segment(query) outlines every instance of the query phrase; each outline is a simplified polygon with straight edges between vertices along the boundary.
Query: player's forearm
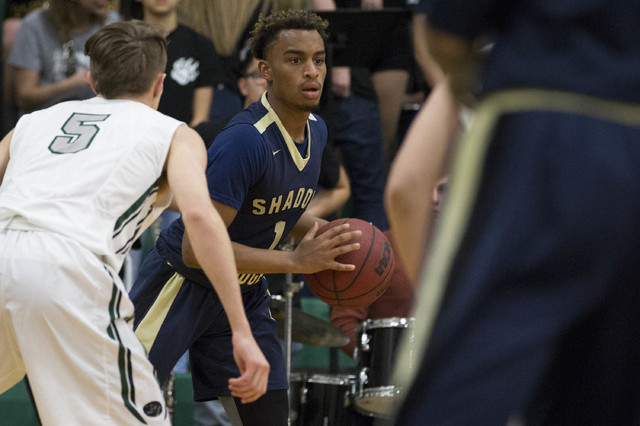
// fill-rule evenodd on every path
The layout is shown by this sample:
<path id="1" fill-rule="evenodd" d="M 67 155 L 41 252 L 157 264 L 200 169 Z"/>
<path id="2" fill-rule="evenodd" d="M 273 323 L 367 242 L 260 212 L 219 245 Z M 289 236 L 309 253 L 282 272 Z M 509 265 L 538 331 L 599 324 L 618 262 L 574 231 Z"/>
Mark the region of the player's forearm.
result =
<path id="1" fill-rule="evenodd" d="M 238 243 L 232 241 L 233 255 L 238 273 L 242 274 L 253 273 L 251 274 L 262 273 L 270 274 L 275 273 L 299 272 L 299 266 L 297 266 L 295 259 L 291 252 L 255 248 Z M 204 269 L 198 260 L 192 242 L 191 244 L 189 235 L 185 233 L 183 239 L 183 246 L 182 250 L 183 262 L 187 267 Z"/>
<path id="2" fill-rule="evenodd" d="M 234 242 L 233 245 L 237 268 L 239 273 L 264 273 L 268 274 L 279 273 L 288 273 L 286 272 L 296 273 L 301 272 L 291 251 L 271 250 L 254 248 Z"/>
<path id="3" fill-rule="evenodd" d="M 192 109 L 192 118 L 190 124 L 191 128 L 205 121 L 208 121 L 213 97 L 213 87 L 201 87 L 194 90 L 194 95 Z"/>
<path id="4" fill-rule="evenodd" d="M 432 202 L 428 196 L 444 173 L 446 155 L 450 149 L 450 144 L 458 126 L 458 106 L 444 82 L 435 88 L 411 126 L 397 155 L 389 175 L 385 191 L 386 211 L 397 245 L 397 250 L 410 278 L 414 282 L 421 267 L 432 209 Z"/>
<path id="5" fill-rule="evenodd" d="M 208 215 L 183 213 L 183 220 L 196 258 L 212 284 L 224 308 L 233 332 L 242 334 L 251 333 L 248 321 L 245 314 L 236 270 L 233 250 L 225 226 L 221 219 L 214 214 L 210 213 Z"/>
<path id="6" fill-rule="evenodd" d="M 316 216 L 307 210 L 301 217 L 294 227 L 290 234 L 290 235 L 298 240 L 302 239 L 311 228 L 317 221 L 318 225 L 318 229 L 325 225 L 329 221 Z"/>
<path id="7" fill-rule="evenodd" d="M 89 85 L 88 81 L 80 77 L 80 71 L 71 77 L 54 83 L 43 85 L 38 85 L 38 72 L 31 70 L 19 69 L 16 76 L 16 102 L 19 108 L 27 111 L 38 107 L 49 100 L 63 93 L 80 87 Z"/>

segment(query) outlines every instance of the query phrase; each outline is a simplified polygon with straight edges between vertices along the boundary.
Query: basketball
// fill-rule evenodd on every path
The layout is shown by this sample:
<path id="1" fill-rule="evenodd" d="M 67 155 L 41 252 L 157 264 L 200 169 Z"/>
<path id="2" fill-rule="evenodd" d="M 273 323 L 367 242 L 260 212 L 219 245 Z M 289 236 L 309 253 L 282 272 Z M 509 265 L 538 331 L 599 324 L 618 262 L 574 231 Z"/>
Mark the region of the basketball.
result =
<path id="1" fill-rule="evenodd" d="M 349 241 L 345 244 L 360 242 L 360 249 L 337 256 L 335 260 L 341 263 L 355 265 L 355 270 L 349 271 L 324 270 L 313 274 L 306 274 L 307 286 L 320 299 L 332 306 L 351 307 L 368 306 L 381 296 L 389 285 L 394 266 L 394 258 L 390 242 L 383 233 L 371 223 L 356 218 L 342 218 L 333 221 L 323 226 L 316 235 L 319 235 L 336 226 L 346 223 L 350 225 L 348 231 L 361 230 L 363 234 L 358 238 Z"/>

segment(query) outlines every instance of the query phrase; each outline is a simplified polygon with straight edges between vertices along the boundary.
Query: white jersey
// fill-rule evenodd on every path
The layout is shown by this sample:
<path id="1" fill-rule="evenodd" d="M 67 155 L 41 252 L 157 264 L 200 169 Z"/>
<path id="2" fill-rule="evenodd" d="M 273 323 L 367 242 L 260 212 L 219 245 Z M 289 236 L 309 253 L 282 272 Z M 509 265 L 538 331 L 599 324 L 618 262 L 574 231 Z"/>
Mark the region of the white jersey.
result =
<path id="1" fill-rule="evenodd" d="M 107 100 L 98 97 L 87 100 L 66 102 L 23 116 L 15 128 L 10 147 L 10 160 L 0 190 L 0 228 L 44 230 L 61 234 L 76 241 L 99 257 L 117 271 L 132 243 L 166 206 L 154 206 L 160 185 L 160 179 L 172 137 L 181 122 L 162 114 L 139 102 L 127 100 Z"/>

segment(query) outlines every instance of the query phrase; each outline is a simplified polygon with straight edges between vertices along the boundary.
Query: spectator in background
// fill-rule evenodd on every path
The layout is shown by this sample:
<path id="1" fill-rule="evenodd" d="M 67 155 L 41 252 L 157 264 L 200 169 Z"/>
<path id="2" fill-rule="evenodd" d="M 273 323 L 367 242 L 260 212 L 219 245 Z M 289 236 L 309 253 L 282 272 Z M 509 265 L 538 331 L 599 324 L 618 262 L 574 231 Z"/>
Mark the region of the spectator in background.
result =
<path id="1" fill-rule="evenodd" d="M 405 25 L 399 25 L 390 33 L 385 36 L 392 40 L 393 49 L 383 51 L 370 68 L 371 78 L 377 97 L 380 112 L 383 135 L 383 143 L 386 165 L 390 164 L 394 156 L 398 142 L 396 138 L 403 103 L 405 99 L 409 77 L 409 69 L 412 65 L 412 52 L 410 48 L 410 29 L 408 21 Z M 359 7 L 363 10 L 403 9 L 407 7 L 407 0 L 337 0 L 338 7 Z"/>
<path id="2" fill-rule="evenodd" d="M 321 110 L 326 119 L 330 132 L 330 137 L 335 147 L 340 150 L 345 167 L 350 180 L 353 209 L 351 216 L 369 221 L 383 231 L 388 228 L 383 199 L 386 172 L 383 145 L 382 124 L 375 91 L 368 70 L 364 67 L 339 67 L 333 66 L 331 70 L 330 89 L 325 95 L 327 99 Z M 336 10 L 336 3 L 332 0 L 313 0 L 312 7 L 319 11 L 329 11 Z"/>
<path id="3" fill-rule="evenodd" d="M 363 89 L 371 91 L 379 112 L 385 165 L 391 164 L 398 142 L 396 138 L 402 107 L 406 97 L 407 87 L 409 80 L 409 70 L 413 64 L 412 51 L 410 47 L 410 34 L 409 21 L 404 25 L 399 25 L 384 36 L 387 41 L 384 46 L 380 46 L 379 54 L 371 58 L 365 69 L 359 68 L 352 69 L 351 83 L 345 73 L 333 83 L 340 89 L 337 93 L 347 97 L 351 91 L 349 86 L 353 86 L 362 93 Z M 371 11 L 389 9 L 399 11 L 407 8 L 407 0 L 313 0 L 314 7 L 320 10 L 345 9 L 360 9 L 364 11 Z M 371 95 L 365 96 L 368 100 Z"/>
<path id="4" fill-rule="evenodd" d="M 89 59 L 83 52 L 85 41 L 105 24 L 119 21 L 121 17 L 115 12 L 109 10 L 109 0 L 50 0 L 48 9 L 44 7 L 36 10 L 25 17 L 15 39 L 8 63 L 15 69 L 14 78 L 16 103 L 22 112 L 28 112 L 43 108 L 66 100 L 90 98 L 94 96 L 87 79 L 87 74 L 89 67 Z"/>
<path id="5" fill-rule="evenodd" d="M 167 39 L 169 43 L 167 52 L 168 56 L 166 74 L 165 87 L 158 110 L 163 113 L 185 122 L 193 127 L 200 123 L 208 120 L 212 101 L 215 75 L 215 68 L 221 65 L 212 42 L 207 37 L 180 23 L 178 19 L 178 8 L 181 0 L 138 0 L 142 5 L 143 19 L 152 26 L 167 33 Z"/>
<path id="6" fill-rule="evenodd" d="M 226 123 L 238 112 L 243 109 L 243 100 L 236 83 L 241 74 L 242 64 L 246 56 L 250 29 L 257 20 L 260 13 L 265 14 L 271 9 L 272 1 L 265 0 L 221 1 L 199 0 L 182 0 L 179 9 L 179 17 L 182 22 L 211 39 L 222 64 L 221 70 L 217 70 L 213 102 L 210 114 L 210 121 Z"/>

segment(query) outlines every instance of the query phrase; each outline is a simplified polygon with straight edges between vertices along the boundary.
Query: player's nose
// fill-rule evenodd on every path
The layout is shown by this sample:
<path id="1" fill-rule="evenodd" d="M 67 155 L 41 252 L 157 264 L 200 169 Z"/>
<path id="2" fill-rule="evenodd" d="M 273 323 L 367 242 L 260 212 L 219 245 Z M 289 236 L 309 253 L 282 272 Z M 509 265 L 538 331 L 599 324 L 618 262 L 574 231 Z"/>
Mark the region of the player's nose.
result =
<path id="1" fill-rule="evenodd" d="M 305 62 L 304 73 L 305 78 L 317 79 L 320 74 L 320 71 L 318 66 L 315 62 L 314 60 L 309 60 Z"/>

